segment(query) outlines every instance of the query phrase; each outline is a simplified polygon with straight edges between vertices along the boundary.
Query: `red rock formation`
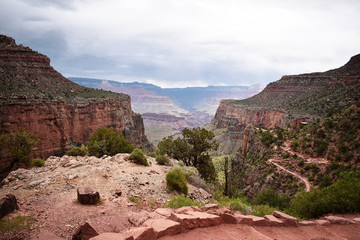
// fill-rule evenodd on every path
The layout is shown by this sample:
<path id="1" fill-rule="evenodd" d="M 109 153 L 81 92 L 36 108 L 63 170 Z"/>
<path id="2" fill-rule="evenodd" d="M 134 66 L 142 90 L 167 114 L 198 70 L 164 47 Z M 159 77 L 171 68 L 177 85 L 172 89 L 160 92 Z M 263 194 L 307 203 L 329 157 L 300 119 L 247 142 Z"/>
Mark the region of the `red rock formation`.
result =
<path id="1" fill-rule="evenodd" d="M 118 94 L 96 90 L 92 90 L 78 85 L 66 79 L 49 65 L 51 59 L 20 45 L 16 45 L 14 40 L 0 34 L 0 133 L 12 131 L 18 129 L 25 129 L 36 134 L 40 141 L 35 153 L 44 158 L 53 155 L 63 154 L 68 148 L 72 141 L 85 143 L 92 134 L 99 128 L 106 128 L 111 127 L 118 131 L 122 131 L 128 141 L 137 146 L 141 146 L 152 151 L 153 147 L 148 141 L 145 135 L 143 121 L 140 115 L 132 112 L 130 97 L 124 94 Z M 2 155 L 2 167 L 8 165 Z"/>

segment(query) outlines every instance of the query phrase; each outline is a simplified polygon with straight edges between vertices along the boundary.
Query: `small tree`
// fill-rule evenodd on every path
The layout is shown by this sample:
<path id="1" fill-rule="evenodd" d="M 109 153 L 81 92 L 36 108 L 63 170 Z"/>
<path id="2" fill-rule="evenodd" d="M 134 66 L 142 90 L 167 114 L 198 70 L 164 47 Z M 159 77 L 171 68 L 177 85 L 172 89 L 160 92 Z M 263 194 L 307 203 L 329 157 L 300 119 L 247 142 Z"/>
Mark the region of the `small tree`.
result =
<path id="1" fill-rule="evenodd" d="M 13 162 L 20 162 L 24 163 L 28 165 L 30 164 L 30 157 L 36 145 L 37 146 L 39 142 L 39 139 L 32 133 L 26 130 L 22 130 L 20 129 L 15 132 L 11 132 L 6 134 L 2 134 L 1 136 L 2 148 L 5 148 L 7 152 L 12 159 Z"/>
<path id="2" fill-rule="evenodd" d="M 128 142 L 122 134 L 121 132 L 117 132 L 111 128 L 99 128 L 90 138 L 88 144 L 88 149 L 89 155 L 100 157 L 104 155 L 114 155 L 118 153 L 131 153 L 135 148 L 130 144 Z"/>

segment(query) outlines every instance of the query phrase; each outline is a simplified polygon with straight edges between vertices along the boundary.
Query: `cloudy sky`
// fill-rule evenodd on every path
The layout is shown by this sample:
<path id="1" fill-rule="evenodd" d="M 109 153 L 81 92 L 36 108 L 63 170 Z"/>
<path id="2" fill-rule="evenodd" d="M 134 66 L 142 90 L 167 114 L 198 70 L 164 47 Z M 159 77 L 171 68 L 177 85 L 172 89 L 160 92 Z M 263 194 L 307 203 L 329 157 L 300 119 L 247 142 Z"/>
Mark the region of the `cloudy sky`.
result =
<path id="1" fill-rule="evenodd" d="M 341 66 L 348 61 L 351 56 L 360 53 L 360 0 L 354 0 L 193 0 L 10 0 L 0 0 L 0 33 L 14 37 L 17 43 L 21 43 L 50 57 L 52 66 L 65 76 L 89 77 L 122 81 L 126 82 L 135 81 L 152 83 L 165 87 L 174 87 L 220 85 L 248 85 L 259 83 L 263 85 L 279 79 L 283 75 L 319 71 L 323 71 Z"/>

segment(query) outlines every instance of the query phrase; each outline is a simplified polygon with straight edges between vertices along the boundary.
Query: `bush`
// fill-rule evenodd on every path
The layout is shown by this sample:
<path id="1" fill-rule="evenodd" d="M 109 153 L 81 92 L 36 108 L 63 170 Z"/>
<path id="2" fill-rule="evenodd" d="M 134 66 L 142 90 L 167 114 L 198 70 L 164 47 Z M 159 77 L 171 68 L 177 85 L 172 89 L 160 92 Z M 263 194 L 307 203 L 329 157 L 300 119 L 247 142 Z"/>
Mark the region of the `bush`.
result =
<path id="1" fill-rule="evenodd" d="M 256 216 L 262 217 L 266 215 L 271 215 L 276 209 L 272 207 L 271 207 L 268 205 L 254 205 L 253 208 L 252 214 Z"/>
<path id="2" fill-rule="evenodd" d="M 15 132 L 8 133 L 6 134 L 4 133 L 0 135 L 1 144 L 0 142 L 0 144 L 3 149 L 4 146 L 7 151 L 7 152 L 14 162 L 21 162 L 27 164 L 27 165 L 31 163 L 30 160 L 30 156 L 33 151 L 33 150 L 38 143 L 39 143 L 39 139 L 32 133 L 31 133 L 26 130 L 18 130 Z"/>
<path id="3" fill-rule="evenodd" d="M 167 188 L 168 186 L 169 190 L 175 190 L 183 193 L 186 194 L 188 193 L 188 188 L 185 174 L 179 168 L 175 168 L 175 169 L 169 171 L 166 176 Z"/>
<path id="4" fill-rule="evenodd" d="M 265 131 L 260 134 L 260 139 L 263 144 L 268 147 L 273 143 L 276 141 L 276 137 L 272 135 L 270 131 Z"/>
<path id="5" fill-rule="evenodd" d="M 283 194 L 279 194 L 275 189 L 267 188 L 266 188 L 262 190 L 255 196 L 254 201 L 254 203 L 258 205 L 268 205 L 272 207 L 278 208 L 283 210 L 289 206 L 290 199 L 287 195 Z"/>
<path id="6" fill-rule="evenodd" d="M 67 151 L 65 154 L 69 156 L 86 156 L 88 151 L 87 152 L 87 147 L 84 147 L 86 146 L 82 144 L 81 147 L 74 147 Z"/>
<path id="7" fill-rule="evenodd" d="M 235 199 L 231 199 L 230 205 L 230 209 L 233 211 L 239 211 L 244 214 L 248 214 L 251 210 L 251 206 L 249 205 L 241 199 L 239 198 L 233 198 Z"/>
<path id="8" fill-rule="evenodd" d="M 36 158 L 31 161 L 31 165 L 35 167 L 43 167 L 45 164 L 45 160 L 38 158 Z"/>
<path id="9" fill-rule="evenodd" d="M 138 149 L 134 149 L 132 153 L 130 155 L 129 159 L 133 161 L 135 163 L 146 166 L 149 166 L 149 161 L 148 163 L 147 159 L 142 151 L 143 150 L 136 148 Z"/>
<path id="10" fill-rule="evenodd" d="M 156 162 L 160 165 L 171 165 L 171 163 L 169 159 L 169 158 L 164 155 L 156 155 L 156 159 L 155 157 Z"/>
<path id="11" fill-rule="evenodd" d="M 214 164 L 213 163 L 209 155 L 205 154 L 204 155 L 200 155 L 199 160 L 199 164 L 196 166 L 195 166 L 198 170 L 200 174 L 201 177 L 207 182 L 211 183 L 215 181 L 217 176 L 217 175 Z"/>
<path id="12" fill-rule="evenodd" d="M 112 156 L 118 153 L 131 153 L 135 148 L 130 144 L 128 142 L 122 134 L 121 132 L 117 132 L 111 128 L 100 128 L 89 138 L 88 147 L 89 155 L 93 156 L 100 157 L 104 155 L 108 155 Z"/>
<path id="13" fill-rule="evenodd" d="M 295 139 L 290 143 L 290 147 L 295 151 L 297 151 L 297 149 L 299 146 L 299 141 Z"/>
<path id="14" fill-rule="evenodd" d="M 147 156 L 155 158 L 156 157 L 156 153 L 154 152 L 150 152 L 146 154 Z"/>
<path id="15" fill-rule="evenodd" d="M 185 197 L 181 195 L 177 195 L 177 196 L 172 197 L 169 202 L 169 207 L 172 208 L 179 208 L 185 206 L 199 206 L 199 204 L 191 199 L 187 197 Z"/>

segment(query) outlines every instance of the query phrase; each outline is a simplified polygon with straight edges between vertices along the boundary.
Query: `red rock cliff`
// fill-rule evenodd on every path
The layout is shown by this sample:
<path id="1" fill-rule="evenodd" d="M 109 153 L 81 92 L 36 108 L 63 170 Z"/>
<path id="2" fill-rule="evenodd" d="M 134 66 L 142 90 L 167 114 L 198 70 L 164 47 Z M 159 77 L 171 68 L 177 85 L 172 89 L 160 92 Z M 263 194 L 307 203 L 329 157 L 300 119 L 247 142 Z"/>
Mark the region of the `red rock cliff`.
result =
<path id="1" fill-rule="evenodd" d="M 132 112 L 130 97 L 126 95 L 97 90 L 92 90 L 78 85 L 66 79 L 49 65 L 50 61 L 47 57 L 28 48 L 20 45 L 16 45 L 14 40 L 0 34 L 0 133 L 7 132 L 22 128 L 34 132 L 41 142 L 37 147 L 37 154 L 41 157 L 45 158 L 51 155 L 63 154 L 72 141 L 84 143 L 97 128 L 110 127 L 122 131 L 128 141 L 137 146 L 142 146 L 146 149 L 153 150 L 153 146 L 149 142 L 145 135 L 143 121 L 140 115 Z M 3 159 L 1 164 L 4 168 L 7 162 Z"/>

